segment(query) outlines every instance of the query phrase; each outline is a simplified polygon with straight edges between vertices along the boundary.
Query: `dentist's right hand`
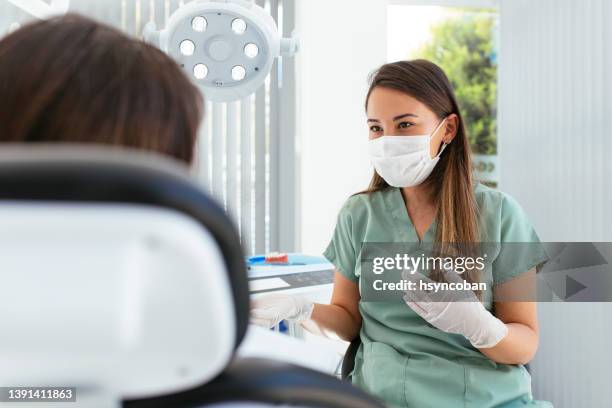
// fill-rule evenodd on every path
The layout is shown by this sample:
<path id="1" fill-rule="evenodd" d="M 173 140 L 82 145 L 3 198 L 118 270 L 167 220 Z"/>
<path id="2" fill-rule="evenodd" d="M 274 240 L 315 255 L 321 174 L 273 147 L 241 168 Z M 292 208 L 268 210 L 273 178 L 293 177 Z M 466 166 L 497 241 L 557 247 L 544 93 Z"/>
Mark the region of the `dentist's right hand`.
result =
<path id="1" fill-rule="evenodd" d="M 310 319 L 314 305 L 313 302 L 301 296 L 297 296 L 282 294 L 273 294 L 259 297 L 251 301 L 251 323 L 267 328 L 271 328 L 276 326 L 283 320 L 299 323 Z"/>

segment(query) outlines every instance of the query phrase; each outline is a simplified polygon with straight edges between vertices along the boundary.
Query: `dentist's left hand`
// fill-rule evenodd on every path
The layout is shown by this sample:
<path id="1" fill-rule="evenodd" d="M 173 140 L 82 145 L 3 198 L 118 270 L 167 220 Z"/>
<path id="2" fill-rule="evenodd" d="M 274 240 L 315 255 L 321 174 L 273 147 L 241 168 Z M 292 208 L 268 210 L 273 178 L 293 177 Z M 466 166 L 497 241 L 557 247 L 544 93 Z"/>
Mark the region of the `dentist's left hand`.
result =
<path id="1" fill-rule="evenodd" d="M 314 305 L 313 302 L 301 296 L 295 296 L 283 294 L 273 294 L 265 296 L 259 297 L 251 301 L 251 323 L 267 328 L 272 328 L 279 324 L 282 320 L 286 320 L 298 323 L 310 319 Z"/>
<path id="2" fill-rule="evenodd" d="M 487 310 L 471 290 L 462 290 L 458 291 L 433 293 L 419 290 L 407 290 L 404 295 L 404 300 L 411 309 L 433 326 L 445 332 L 464 335 L 475 348 L 491 348 L 498 344 L 508 333 L 508 326 Z M 447 282 L 463 283 L 463 279 L 454 271 L 447 271 L 445 274 Z M 418 280 L 433 283 L 430 279 L 420 274 L 410 276 L 404 272 L 403 278 L 407 280 Z"/>

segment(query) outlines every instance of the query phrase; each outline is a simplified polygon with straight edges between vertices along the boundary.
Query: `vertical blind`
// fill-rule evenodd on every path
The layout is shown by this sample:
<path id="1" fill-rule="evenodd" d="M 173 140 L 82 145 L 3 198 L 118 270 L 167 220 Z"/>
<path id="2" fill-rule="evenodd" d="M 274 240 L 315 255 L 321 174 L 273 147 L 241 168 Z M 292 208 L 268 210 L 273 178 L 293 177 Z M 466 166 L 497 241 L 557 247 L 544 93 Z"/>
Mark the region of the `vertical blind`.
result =
<path id="1" fill-rule="evenodd" d="M 246 253 L 261 253 L 278 250 L 294 251 L 298 245 L 298 230 L 295 134 L 295 65 L 292 58 L 277 60 L 264 86 L 254 94 L 239 101 L 227 103 L 205 102 L 205 118 L 200 130 L 197 159 L 195 172 L 202 184 L 226 209 L 233 218 L 240 231 Z M 103 1 L 71 0 L 70 11 L 83 14 L 117 27 L 132 35 L 140 37 L 141 30 L 148 21 L 155 21 L 158 27 L 164 27 L 167 19 L 185 1 L 177 0 L 109 0 Z M 255 0 L 261 6 L 274 17 L 283 36 L 290 36 L 295 26 L 295 15 L 294 0 Z M 32 18 L 8 2 L 0 2 L 0 34 L 8 32 L 15 24 L 28 21 Z"/>
<path id="2" fill-rule="evenodd" d="M 612 31 L 609 22 L 612 18 L 612 3 L 607 0 L 502 0 L 500 4 L 501 29 L 499 92 L 499 155 L 501 163 L 500 188 L 516 197 L 525 209 L 543 241 L 612 241 L 612 159 L 612 143 L 607 124 L 612 109 L 609 96 L 612 89 Z M 612 398 L 612 390 L 607 380 L 612 362 L 610 347 L 612 305 L 601 303 L 577 304 L 542 303 L 538 306 L 541 337 L 539 350 L 532 365 L 534 393 L 537 397 L 552 400 L 557 408 L 586 407 L 608 407 Z"/>

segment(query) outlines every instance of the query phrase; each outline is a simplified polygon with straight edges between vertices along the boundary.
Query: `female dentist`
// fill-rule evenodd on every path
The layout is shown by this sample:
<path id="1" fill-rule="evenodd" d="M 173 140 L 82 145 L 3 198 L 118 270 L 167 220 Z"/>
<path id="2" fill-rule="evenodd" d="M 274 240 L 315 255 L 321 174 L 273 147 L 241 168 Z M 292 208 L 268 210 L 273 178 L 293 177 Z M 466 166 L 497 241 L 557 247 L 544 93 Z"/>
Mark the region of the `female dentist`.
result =
<path id="1" fill-rule="evenodd" d="M 300 296 L 272 295 L 254 300 L 251 317 L 255 323 L 270 327 L 285 319 L 301 323 L 309 330 L 334 333 L 348 341 L 359 335 L 362 343 L 356 355 L 352 381 L 393 407 L 507 407 L 551 407 L 551 403 L 532 400 L 530 376 L 523 365 L 532 360 L 538 345 L 538 327 L 535 302 L 493 302 L 491 296 L 480 301 L 480 293 L 469 292 L 471 302 L 430 302 L 407 290 L 401 302 L 367 302 L 362 299 L 361 250 L 363 242 L 394 243 L 418 243 L 539 242 L 538 238 L 521 207 L 508 195 L 486 187 L 472 180 L 470 150 L 463 121 L 451 86 L 444 72 L 432 62 L 416 60 L 385 64 L 374 74 L 366 101 L 371 162 L 376 170 L 368 190 L 350 197 L 341 210 L 332 239 L 324 254 L 336 267 L 331 305 L 315 304 Z M 496 260 L 482 277 L 468 272 L 462 277 L 471 282 L 487 282 L 495 293 L 505 282 L 533 277 L 537 265 L 547 259 L 540 246 L 531 246 L 524 256 Z M 447 274 L 441 280 L 448 281 L 458 278 Z"/>

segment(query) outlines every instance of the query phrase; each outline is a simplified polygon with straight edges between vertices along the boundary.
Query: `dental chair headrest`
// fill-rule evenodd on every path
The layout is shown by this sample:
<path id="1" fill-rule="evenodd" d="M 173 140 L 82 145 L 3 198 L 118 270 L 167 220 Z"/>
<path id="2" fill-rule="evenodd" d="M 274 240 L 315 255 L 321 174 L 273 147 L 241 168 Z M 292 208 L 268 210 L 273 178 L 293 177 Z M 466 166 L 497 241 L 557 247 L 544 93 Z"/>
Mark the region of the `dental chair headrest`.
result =
<path id="1" fill-rule="evenodd" d="M 4 145 L 0 150 L 0 305 L 3 334 L 0 338 L 0 383 L 36 385 L 71 384 L 86 389 L 101 385 L 120 398 L 132 398 L 179 391 L 209 381 L 228 364 L 248 325 L 249 303 L 245 263 L 236 229 L 223 210 L 191 180 L 185 168 L 169 159 L 143 152 L 93 147 L 41 146 L 15 147 Z"/>

